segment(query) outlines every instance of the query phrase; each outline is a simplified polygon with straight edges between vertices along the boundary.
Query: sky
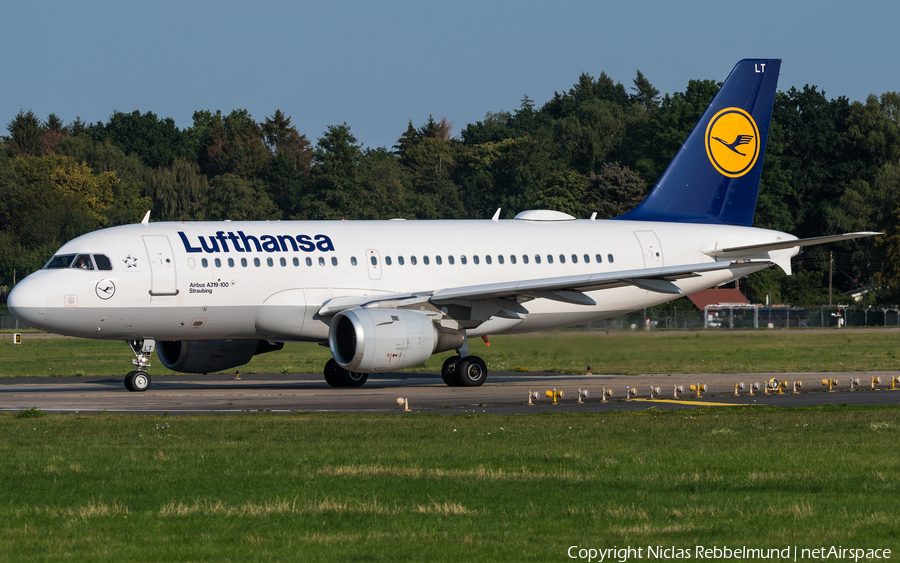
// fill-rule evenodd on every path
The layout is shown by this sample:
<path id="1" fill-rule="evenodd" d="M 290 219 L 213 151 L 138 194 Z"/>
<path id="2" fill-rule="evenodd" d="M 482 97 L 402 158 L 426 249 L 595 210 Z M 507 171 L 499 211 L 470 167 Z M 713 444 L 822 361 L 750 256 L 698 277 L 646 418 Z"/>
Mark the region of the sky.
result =
<path id="1" fill-rule="evenodd" d="M 269 1 L 265 0 L 49 1 L 11 2 L 3 2 L 0 41 L 0 130 L 21 110 L 32 110 L 43 119 L 55 112 L 66 124 L 79 117 L 86 122 L 107 121 L 114 111 L 140 111 L 173 118 L 179 128 L 191 127 L 193 111 L 247 109 L 258 122 L 280 109 L 315 143 L 329 125 L 347 124 L 364 147 L 392 147 L 408 125 L 422 126 L 430 115 L 454 122 L 454 134 L 491 112 L 516 110 L 526 94 L 540 107 L 557 92 L 569 90 L 583 71 L 596 78 L 602 71 L 630 90 L 637 69 L 663 94 L 684 91 L 690 79 L 724 80 L 736 62 L 744 58 L 782 58 L 779 90 L 815 84 L 828 97 L 864 101 L 868 95 L 900 90 L 900 43 L 896 34 L 900 2 L 885 0 L 795 2 L 766 0 L 736 2 L 703 0 L 620 2 L 604 1 L 515 2 L 469 1 Z"/>

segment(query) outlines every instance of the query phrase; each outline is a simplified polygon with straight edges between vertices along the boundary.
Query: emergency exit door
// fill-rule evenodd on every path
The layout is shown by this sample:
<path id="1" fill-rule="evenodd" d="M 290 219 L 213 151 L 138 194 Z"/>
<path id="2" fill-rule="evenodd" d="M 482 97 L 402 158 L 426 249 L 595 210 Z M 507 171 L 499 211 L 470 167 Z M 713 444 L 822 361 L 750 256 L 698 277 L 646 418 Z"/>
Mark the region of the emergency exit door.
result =
<path id="1" fill-rule="evenodd" d="M 168 238 L 163 235 L 150 235 L 142 237 L 149 256 L 151 275 L 151 286 L 150 295 L 157 296 L 178 295 L 176 274 L 176 269 L 174 257 Z"/>

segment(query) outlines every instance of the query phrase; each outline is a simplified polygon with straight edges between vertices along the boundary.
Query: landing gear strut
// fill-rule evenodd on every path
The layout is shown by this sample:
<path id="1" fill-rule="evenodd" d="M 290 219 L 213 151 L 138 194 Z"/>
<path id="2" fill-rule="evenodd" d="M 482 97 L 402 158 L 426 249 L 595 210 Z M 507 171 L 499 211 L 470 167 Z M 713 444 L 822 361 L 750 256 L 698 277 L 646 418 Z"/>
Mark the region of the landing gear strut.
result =
<path id="1" fill-rule="evenodd" d="M 333 387 L 360 387 L 367 381 L 368 373 L 360 372 L 352 372 L 343 368 L 332 358 L 326 364 L 324 370 L 324 376 L 327 383 Z"/>
<path id="2" fill-rule="evenodd" d="M 133 392 L 142 392 L 148 390 L 151 384 L 151 379 L 146 369 L 150 367 L 149 356 L 155 349 L 155 341 L 151 339 L 143 340 L 131 340 L 127 342 L 136 358 L 131 363 L 136 366 L 138 370 L 129 372 L 125 377 L 124 382 L 126 389 Z"/>

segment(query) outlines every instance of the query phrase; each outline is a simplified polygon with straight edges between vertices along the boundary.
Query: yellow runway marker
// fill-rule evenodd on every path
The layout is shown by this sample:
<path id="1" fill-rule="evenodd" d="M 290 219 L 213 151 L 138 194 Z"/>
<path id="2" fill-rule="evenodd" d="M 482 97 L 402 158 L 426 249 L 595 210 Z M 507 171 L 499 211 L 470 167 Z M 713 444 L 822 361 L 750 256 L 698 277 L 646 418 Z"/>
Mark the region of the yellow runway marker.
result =
<path id="1" fill-rule="evenodd" d="M 685 400 L 663 399 L 632 398 L 632 401 L 658 402 L 689 405 L 706 406 L 747 406 L 745 405 L 730 403 L 716 403 L 712 402 L 690 401 Z"/>

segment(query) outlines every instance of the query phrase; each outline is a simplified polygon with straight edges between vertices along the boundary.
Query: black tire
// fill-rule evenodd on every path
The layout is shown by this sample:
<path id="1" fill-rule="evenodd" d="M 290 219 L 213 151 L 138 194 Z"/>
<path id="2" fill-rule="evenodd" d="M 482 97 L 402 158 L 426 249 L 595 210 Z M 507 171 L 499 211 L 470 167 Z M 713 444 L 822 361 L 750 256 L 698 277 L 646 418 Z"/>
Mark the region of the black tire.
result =
<path id="1" fill-rule="evenodd" d="M 132 378 L 132 391 L 138 392 L 142 392 L 146 391 L 150 388 L 151 382 L 150 375 L 143 371 L 137 371 Z"/>
<path id="2" fill-rule="evenodd" d="M 136 371 L 132 371 L 125 375 L 124 381 L 124 385 L 127 390 L 131 392 L 136 391 L 133 384 L 134 377 L 137 373 Z"/>
<path id="3" fill-rule="evenodd" d="M 364 372 L 353 372 L 342 369 L 341 377 L 343 382 L 343 387 L 360 387 L 364 385 L 367 380 L 369 374 Z"/>
<path id="4" fill-rule="evenodd" d="M 441 375 L 445 384 L 451 387 L 459 386 L 455 378 L 455 370 L 456 364 L 462 359 L 458 356 L 449 356 L 444 362 L 441 369 Z"/>
<path id="5" fill-rule="evenodd" d="M 342 382 L 339 376 L 340 367 L 332 357 L 325 365 L 323 372 L 326 383 L 332 387 L 342 387 Z"/>
<path id="6" fill-rule="evenodd" d="M 463 358 L 456 364 L 454 376 L 459 386 L 466 387 L 470 387 L 481 386 L 485 381 L 487 377 L 487 370 L 485 362 L 480 358 L 476 356 L 468 356 Z"/>

